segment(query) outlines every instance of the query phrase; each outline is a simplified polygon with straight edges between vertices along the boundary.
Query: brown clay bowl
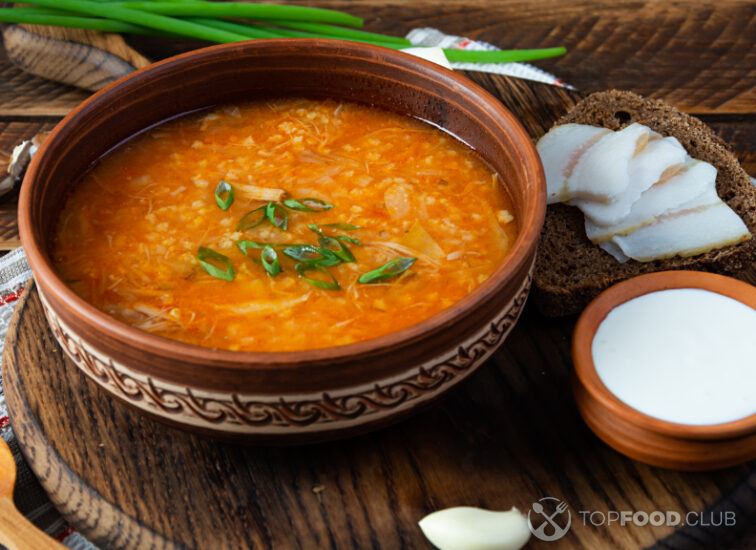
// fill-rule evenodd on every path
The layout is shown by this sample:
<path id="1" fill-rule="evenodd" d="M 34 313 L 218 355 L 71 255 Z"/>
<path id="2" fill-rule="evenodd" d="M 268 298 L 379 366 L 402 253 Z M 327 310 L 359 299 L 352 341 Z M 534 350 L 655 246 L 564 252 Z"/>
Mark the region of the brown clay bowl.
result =
<path id="1" fill-rule="evenodd" d="M 572 351 L 574 366 L 572 385 L 578 409 L 588 426 L 606 443 L 621 453 L 645 463 L 666 468 L 682 470 L 713 470 L 727 467 L 756 459 L 756 414 L 731 422 L 708 425 L 686 425 L 663 420 L 644 414 L 621 401 L 604 385 L 596 371 L 592 355 L 592 343 L 599 325 L 614 308 L 630 300 L 649 293 L 668 289 L 689 288 L 708 290 L 737 300 L 756 309 L 756 286 L 731 278 L 715 274 L 692 271 L 666 271 L 634 277 L 611 287 L 598 296 L 582 313 L 573 332 Z"/>
<path id="2" fill-rule="evenodd" d="M 145 413 L 185 429 L 231 439 L 284 444 L 327 439 L 364 431 L 403 417 L 442 394 L 471 374 L 503 341 L 519 317 L 529 291 L 532 266 L 545 209 L 545 182 L 539 158 L 526 132 L 511 113 L 487 92 L 458 74 L 412 56 L 379 47 L 331 40 L 285 39 L 215 46 L 167 59 L 125 77 L 82 103 L 56 127 L 32 161 L 24 181 L 19 208 L 20 235 L 53 333 L 74 362 L 105 391 Z M 49 254 L 51 232 L 66 192 L 96 159 L 120 142 L 151 125 L 181 113 L 226 102 L 289 95 L 327 97 L 369 104 L 436 123 L 472 146 L 500 174 L 513 202 L 520 233 L 507 259 L 484 284 L 454 306 L 421 323 L 389 335 L 345 346 L 311 351 L 271 353 L 239 352 L 202 348 L 170 340 L 127 326 L 89 305 L 72 292 L 57 275 Z"/>

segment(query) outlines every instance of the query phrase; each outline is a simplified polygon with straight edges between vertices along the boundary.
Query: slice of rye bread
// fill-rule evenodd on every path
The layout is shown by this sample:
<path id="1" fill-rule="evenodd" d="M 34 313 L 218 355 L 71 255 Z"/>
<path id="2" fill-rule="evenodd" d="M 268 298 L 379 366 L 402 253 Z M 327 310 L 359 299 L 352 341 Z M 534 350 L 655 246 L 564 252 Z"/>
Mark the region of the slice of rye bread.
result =
<path id="1" fill-rule="evenodd" d="M 576 208 L 562 204 L 548 206 L 535 266 L 533 298 L 539 310 L 546 316 L 559 316 L 578 313 L 603 290 L 620 281 L 641 274 L 664 270 L 686 269 L 731 274 L 756 260 L 756 239 L 691 257 L 676 257 L 648 262 L 628 261 L 622 264 L 589 240 L 585 233 L 583 213 Z M 662 101 L 645 99 L 631 92 L 613 90 L 591 94 L 579 103 L 555 124 L 578 123 L 618 130 L 634 122 L 644 124 L 663 136 L 675 136 L 692 157 L 708 162 L 717 168 L 716 188 L 719 196 L 742 218 L 752 235 L 756 237 L 756 188 L 725 142 L 700 120 L 682 113 Z"/>

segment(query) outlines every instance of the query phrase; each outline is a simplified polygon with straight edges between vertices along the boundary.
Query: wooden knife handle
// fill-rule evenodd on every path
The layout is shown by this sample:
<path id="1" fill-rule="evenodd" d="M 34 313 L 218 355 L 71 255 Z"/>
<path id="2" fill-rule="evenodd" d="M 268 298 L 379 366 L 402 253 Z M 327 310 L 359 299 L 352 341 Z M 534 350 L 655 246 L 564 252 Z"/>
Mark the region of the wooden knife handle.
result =
<path id="1" fill-rule="evenodd" d="M 148 65 L 150 61 L 128 46 L 119 35 L 79 29 L 62 29 L 33 25 L 10 25 L 3 30 L 3 38 L 8 58 L 17 66 L 23 70 L 42 77 L 92 91 L 96 91 L 138 68 Z"/>
<path id="2" fill-rule="evenodd" d="M 41 531 L 22 515 L 16 508 L 9 497 L 0 497 L 0 542 L 10 550 L 65 550 L 64 546 Z"/>

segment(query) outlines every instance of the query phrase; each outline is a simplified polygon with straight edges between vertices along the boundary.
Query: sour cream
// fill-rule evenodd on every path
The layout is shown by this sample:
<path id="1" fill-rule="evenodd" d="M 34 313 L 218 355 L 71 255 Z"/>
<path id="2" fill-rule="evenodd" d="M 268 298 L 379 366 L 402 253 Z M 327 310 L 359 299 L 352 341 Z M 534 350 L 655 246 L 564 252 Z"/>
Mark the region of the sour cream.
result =
<path id="1" fill-rule="evenodd" d="M 689 425 L 710 425 L 738 420 L 756 413 L 756 310 L 734 299 L 702 289 L 672 289 L 650 293 L 631 300 L 613 309 L 601 323 L 592 341 L 592 354 L 595 367 L 604 385 L 622 401 L 639 411 L 662 420 Z"/>

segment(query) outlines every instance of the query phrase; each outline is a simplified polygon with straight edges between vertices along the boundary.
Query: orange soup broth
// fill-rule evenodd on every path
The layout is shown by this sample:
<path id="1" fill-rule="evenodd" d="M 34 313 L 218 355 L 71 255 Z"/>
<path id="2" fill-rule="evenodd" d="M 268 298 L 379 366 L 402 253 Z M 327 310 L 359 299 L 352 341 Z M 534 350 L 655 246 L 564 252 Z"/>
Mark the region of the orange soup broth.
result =
<path id="1" fill-rule="evenodd" d="M 53 256 L 62 278 L 87 302 L 131 325 L 176 340 L 212 348 L 258 351 L 302 350 L 342 345 L 384 335 L 423 321 L 460 300 L 487 279 L 504 258 L 517 234 L 510 201 L 497 177 L 474 152 L 444 132 L 409 117 L 355 104 L 297 99 L 225 107 L 172 120 L 139 135 L 105 157 L 74 187 L 58 220 Z M 323 226 L 323 233 L 357 238 L 363 246 L 345 242 L 357 261 L 328 268 L 342 290 L 320 290 L 294 272 L 295 261 L 278 252 L 282 272 L 272 278 L 259 263 L 260 250 L 252 250 L 247 257 L 235 245 L 236 240 L 317 245 L 317 235 L 306 226 L 313 224 L 344 223 L 361 227 L 352 231 Z M 286 232 L 267 222 L 246 231 L 235 230 L 243 215 L 267 202 L 255 199 L 260 188 L 285 189 L 287 198 L 317 197 L 335 206 L 324 212 L 290 212 Z M 231 282 L 212 277 L 196 259 L 199 246 L 208 247 L 230 258 L 236 272 Z M 402 274 L 377 284 L 359 284 L 359 276 L 399 257 L 417 257 L 416 263 Z M 235 200 L 225 212 L 216 204 L 215 189 L 221 178 L 233 186 Z M 307 277 L 329 280 L 326 273 L 308 272 Z"/>

